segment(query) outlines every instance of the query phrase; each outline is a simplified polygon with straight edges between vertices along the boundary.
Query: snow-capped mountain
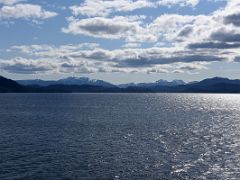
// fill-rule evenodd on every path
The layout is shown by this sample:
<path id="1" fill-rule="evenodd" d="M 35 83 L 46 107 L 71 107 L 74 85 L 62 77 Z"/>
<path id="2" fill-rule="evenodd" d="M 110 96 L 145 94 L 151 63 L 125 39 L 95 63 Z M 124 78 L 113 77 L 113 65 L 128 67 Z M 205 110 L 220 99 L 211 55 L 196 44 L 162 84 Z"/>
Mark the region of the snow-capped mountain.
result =
<path id="1" fill-rule="evenodd" d="M 110 87 L 116 87 L 112 84 L 102 80 L 92 79 L 85 77 L 78 77 L 80 78 L 74 77 L 69 77 L 65 79 L 61 79 L 56 81 L 46 81 L 37 79 L 35 80 L 19 80 L 17 81 L 19 84 L 31 86 L 34 85 L 41 86 L 58 85 L 56 84 L 67 85 L 91 85 L 95 86 Z"/>

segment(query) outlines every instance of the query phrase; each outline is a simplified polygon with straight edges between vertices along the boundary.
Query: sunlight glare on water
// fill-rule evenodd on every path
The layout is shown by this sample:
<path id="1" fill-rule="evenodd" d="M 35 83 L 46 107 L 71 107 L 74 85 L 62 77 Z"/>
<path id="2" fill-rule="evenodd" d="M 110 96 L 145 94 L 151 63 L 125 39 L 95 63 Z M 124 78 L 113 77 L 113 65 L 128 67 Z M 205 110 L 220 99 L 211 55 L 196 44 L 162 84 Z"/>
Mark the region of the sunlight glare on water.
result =
<path id="1" fill-rule="evenodd" d="M 204 94 L 5 94 L 0 96 L 0 179 L 60 179 L 68 178 L 73 179 L 99 178 L 122 179 L 232 179 L 238 179 L 240 174 L 240 95 Z"/>

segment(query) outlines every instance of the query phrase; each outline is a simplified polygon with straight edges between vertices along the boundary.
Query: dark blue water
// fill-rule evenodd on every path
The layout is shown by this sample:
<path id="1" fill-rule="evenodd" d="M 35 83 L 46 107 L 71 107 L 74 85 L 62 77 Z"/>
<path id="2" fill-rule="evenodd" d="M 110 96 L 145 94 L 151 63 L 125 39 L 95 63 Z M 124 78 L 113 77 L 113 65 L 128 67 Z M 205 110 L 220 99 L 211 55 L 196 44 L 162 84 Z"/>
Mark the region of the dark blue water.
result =
<path id="1" fill-rule="evenodd" d="M 0 94 L 0 179 L 105 179 L 225 179 L 238 179 L 240 175 L 240 95 L 188 94 Z"/>

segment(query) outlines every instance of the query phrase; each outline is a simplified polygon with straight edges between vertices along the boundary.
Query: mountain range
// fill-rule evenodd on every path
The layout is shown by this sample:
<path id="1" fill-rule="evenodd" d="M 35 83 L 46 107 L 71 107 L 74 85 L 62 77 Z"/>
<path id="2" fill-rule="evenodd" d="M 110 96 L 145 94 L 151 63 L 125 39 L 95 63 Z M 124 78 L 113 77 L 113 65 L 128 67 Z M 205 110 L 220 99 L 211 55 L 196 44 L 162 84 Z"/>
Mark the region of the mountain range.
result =
<path id="1" fill-rule="evenodd" d="M 77 78 L 75 77 L 70 77 L 65 79 L 61 79 L 56 81 L 47 81 L 38 79 L 36 80 L 18 80 L 16 81 L 0 76 L 0 92 L 3 93 L 12 93 L 10 92 L 19 93 L 17 92 L 26 93 L 30 92 L 37 93 L 67 93 L 82 92 L 87 93 L 96 92 L 107 93 L 105 92 L 118 93 L 156 93 L 160 92 L 171 93 L 240 93 L 240 79 L 233 80 L 226 78 L 216 77 L 207 79 L 197 82 L 186 83 L 181 80 L 175 80 L 171 81 L 161 80 L 151 83 L 134 83 L 115 85 L 105 81 L 101 80 L 97 80 L 84 77 Z"/>
<path id="2" fill-rule="evenodd" d="M 18 80 L 17 82 L 22 85 L 26 86 L 30 86 L 35 85 L 43 87 L 53 85 L 84 85 L 101 86 L 107 88 L 120 87 L 118 88 L 137 87 L 142 87 L 161 86 L 174 86 L 187 84 L 184 81 L 180 80 L 174 80 L 170 82 L 165 80 L 160 80 L 153 83 L 134 83 L 115 85 L 110 83 L 102 80 L 92 79 L 85 77 L 75 78 L 77 77 L 68 77 L 68 78 L 55 81 L 46 81 L 38 79 L 34 80 Z"/>
<path id="3" fill-rule="evenodd" d="M 43 87 L 53 85 L 80 85 L 78 86 L 84 85 L 101 86 L 109 88 L 114 87 L 116 86 L 112 84 L 102 80 L 91 79 L 86 77 L 82 77 L 78 78 L 74 77 L 69 77 L 65 79 L 61 79 L 56 81 L 46 81 L 38 79 L 34 80 L 18 80 L 17 82 L 22 85 L 27 86 L 37 85 Z"/>

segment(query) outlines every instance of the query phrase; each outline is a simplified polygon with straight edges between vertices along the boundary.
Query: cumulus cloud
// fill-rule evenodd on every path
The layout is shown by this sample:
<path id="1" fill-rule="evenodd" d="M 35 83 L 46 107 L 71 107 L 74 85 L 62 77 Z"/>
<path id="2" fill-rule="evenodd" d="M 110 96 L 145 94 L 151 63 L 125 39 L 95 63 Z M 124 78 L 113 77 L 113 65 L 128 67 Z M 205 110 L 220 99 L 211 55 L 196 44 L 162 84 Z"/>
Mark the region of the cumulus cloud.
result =
<path id="1" fill-rule="evenodd" d="M 215 32 L 210 35 L 210 39 L 222 42 L 229 42 L 231 43 L 236 42 L 240 42 L 240 33 L 235 33 L 232 31 L 233 32 L 229 31 L 231 32 L 217 31 L 219 32 Z"/>
<path id="2" fill-rule="evenodd" d="M 165 14 L 158 17 L 150 23 L 147 27 L 149 32 L 154 33 L 158 40 L 158 44 L 162 42 L 166 45 L 166 43 L 174 47 L 184 47 L 187 49 L 206 49 L 209 51 L 210 55 L 214 55 L 220 51 L 224 51 L 228 50 L 228 54 L 234 53 L 237 55 L 236 51 L 240 46 L 240 29 L 238 25 L 238 14 L 240 14 L 240 2 L 235 0 L 230 0 L 225 7 L 212 13 L 208 15 L 189 15 L 169 14 Z"/>
<path id="3" fill-rule="evenodd" d="M 98 73 L 96 72 L 105 73 L 114 73 L 118 72 L 131 73 L 169 73 L 171 72 L 176 73 L 177 71 L 183 73 L 186 71 L 192 71 L 205 69 L 202 67 L 204 66 L 196 65 L 197 62 L 185 63 L 177 62 L 170 64 L 154 64 L 150 63 L 149 65 L 142 66 L 138 66 L 130 64 L 126 64 L 123 66 L 116 62 L 105 62 L 90 60 L 84 60 L 74 59 L 70 60 L 41 58 L 35 59 L 20 58 L 16 59 L 8 59 L 0 60 L 0 69 L 5 72 L 17 74 L 57 74 L 72 73 L 81 74 Z"/>
<path id="4" fill-rule="evenodd" d="M 240 19 L 239 21 L 240 15 L 240 2 L 237 0 L 229 0 L 229 1 L 225 9 L 221 11 L 221 10 L 218 12 L 219 14 L 224 13 L 224 19 L 223 19 L 225 24 L 232 24 L 236 26 L 240 26 Z"/>
<path id="5" fill-rule="evenodd" d="M 145 67 L 162 64 L 171 64 L 179 62 L 187 63 L 198 62 L 208 62 L 223 61 L 224 59 L 224 58 L 216 56 L 206 55 L 185 55 L 183 56 L 173 56 L 167 57 L 163 56 L 157 57 L 159 56 L 153 57 L 149 56 L 151 57 L 145 56 L 147 57 L 141 57 L 134 59 L 126 59 L 120 62 L 119 63 L 117 66 L 124 67 Z"/>
<path id="6" fill-rule="evenodd" d="M 68 27 L 61 29 L 66 33 L 77 35 L 85 35 L 97 38 L 112 39 L 122 39 L 128 43 L 135 43 L 139 42 L 144 43 L 148 42 L 165 43 L 171 44 L 173 46 L 183 46 L 188 47 L 189 44 L 202 43 L 212 43 L 216 48 L 221 42 L 215 38 L 220 38 L 222 34 L 226 38 L 224 43 L 231 43 L 227 41 L 239 39 L 240 30 L 239 25 L 240 3 L 239 1 L 232 0 L 227 3 L 226 7 L 216 11 L 208 15 L 190 15 L 168 14 L 163 14 L 156 18 L 151 22 L 146 23 L 145 17 L 139 16 L 124 16 L 102 17 L 96 17 L 79 19 L 74 17 L 68 18 L 69 23 Z M 169 1 L 167 0 L 157 1 L 163 5 L 182 5 L 190 5 L 194 6 L 198 4 L 199 0 L 193 1 L 179 0 Z M 103 1 L 106 3 L 114 4 L 115 1 L 110 3 L 110 1 Z M 229 45 L 229 49 L 232 46 L 233 48 L 236 46 Z"/>
<path id="7" fill-rule="evenodd" d="M 218 43 L 212 42 L 199 42 L 201 43 L 196 43 L 190 44 L 189 43 L 188 48 L 193 49 L 229 49 L 240 48 L 240 43 L 231 43 L 219 42 L 221 43 L 217 42 Z"/>
<path id="8" fill-rule="evenodd" d="M 171 72 L 167 69 L 166 69 L 159 67 L 153 67 L 155 68 L 150 68 L 145 70 L 145 71 L 147 74 L 158 73 L 167 73 Z"/>
<path id="9" fill-rule="evenodd" d="M 86 74 L 96 72 L 96 67 L 92 67 L 95 64 L 87 62 L 83 61 L 77 61 L 65 60 L 65 61 L 54 59 L 56 60 L 52 60 L 44 58 L 35 59 L 22 58 L 18 57 L 18 58 L 0 60 L 0 66 L 1 70 L 2 70 L 9 73 L 20 74 L 41 74 L 62 73 L 82 73 Z"/>
<path id="10" fill-rule="evenodd" d="M 199 37 L 198 41 L 202 41 L 225 42 L 239 42 L 239 38 L 240 30 L 237 26 L 238 26 L 238 22 L 237 21 L 239 20 L 237 16 L 240 14 L 240 2 L 235 0 L 229 0 L 225 8 L 218 10 L 207 16 L 201 16 L 203 17 L 196 16 L 196 20 L 193 24 L 192 34 L 197 33 L 198 33 Z"/>
<path id="11" fill-rule="evenodd" d="M 24 0 L 0 0 L 0 6 L 2 4 L 7 5 L 11 5 L 21 2 L 26 1 Z"/>
<path id="12" fill-rule="evenodd" d="M 185 70 L 189 71 L 198 70 L 205 70 L 208 68 L 205 66 L 209 64 L 206 62 L 196 62 L 198 63 L 193 63 L 189 64 L 183 63 L 179 65 L 178 70 Z"/>
<path id="13" fill-rule="evenodd" d="M 123 39 L 129 42 L 140 42 L 157 41 L 156 36 L 148 31 L 143 25 L 141 20 L 145 18 L 144 16 L 117 16 L 113 18 L 112 18 L 97 17 L 84 19 L 78 19 L 70 18 L 68 27 L 61 30 L 65 33 L 67 33 L 77 35 L 81 34 L 84 35 L 100 38 L 111 39 Z"/>
<path id="14" fill-rule="evenodd" d="M 183 48 L 163 48 L 159 47 L 147 48 L 144 49 L 140 48 L 131 48 L 110 50 L 99 48 L 101 47 L 94 47 L 90 49 L 82 49 L 82 43 L 77 45 L 63 45 L 58 47 L 46 45 L 17 46 L 10 47 L 14 50 L 17 50 L 27 55 L 31 55 L 41 57 L 55 58 L 54 57 L 65 59 L 85 59 L 99 61 L 103 61 L 119 63 L 127 62 L 135 64 L 139 64 L 139 66 L 143 65 L 158 64 L 171 64 L 177 62 L 189 62 L 202 61 L 206 62 L 211 61 L 220 61 L 225 59 L 219 57 L 223 54 L 215 52 L 215 55 L 208 55 L 212 53 L 204 50 L 202 51 L 191 50 Z"/>
<path id="15" fill-rule="evenodd" d="M 182 6 L 190 6 L 195 7 L 199 2 L 199 0 L 160 0 L 156 1 L 148 0 L 85 0 L 84 2 L 79 5 L 75 5 L 70 7 L 74 16 L 82 15 L 90 17 L 95 17 L 100 16 L 104 17 L 114 13 L 121 12 L 126 12 L 144 8 L 155 8 L 161 6 L 168 6 L 168 7 L 177 5 Z"/>
<path id="16" fill-rule="evenodd" d="M 84 44 L 71 44 L 59 46 L 42 45 L 20 46 L 14 46 L 10 49 L 22 55 L 29 57 L 30 64 L 26 64 L 26 62 L 21 59 L 22 68 L 25 67 L 25 71 L 15 71 L 18 72 L 25 72 L 30 66 L 36 72 L 50 72 L 67 73 L 71 72 L 82 73 L 92 73 L 99 72 L 103 73 L 114 72 L 125 72 L 132 73 L 136 72 L 153 73 L 180 73 L 194 71 L 205 70 L 210 63 L 215 62 L 239 62 L 240 34 L 240 28 L 235 17 L 239 14 L 240 3 L 234 0 L 230 0 L 225 7 L 208 15 L 192 15 L 164 14 L 146 23 L 145 16 L 123 16 L 103 17 L 88 17 L 84 19 L 73 17 L 68 18 L 68 27 L 61 29 L 64 33 L 89 36 L 94 38 L 115 39 L 119 39 L 123 40 L 125 44 L 120 48 L 111 50 L 102 48 L 97 44 L 92 43 Z M 1 67 L 6 71 L 10 71 L 11 68 L 16 69 L 21 67 L 16 61 L 10 60 L 11 63 Z M 177 0 L 172 2 L 173 4 L 182 2 L 184 6 L 186 5 L 195 6 L 199 1 L 183 1 Z M 145 46 L 145 42 L 152 42 L 163 47 L 151 47 Z M 106 16 L 117 10 L 111 7 L 110 10 L 101 16 Z M 35 62 L 39 62 L 40 67 L 32 61 L 32 57 L 36 58 Z M 171 2 L 166 0 L 166 4 Z M 75 11 L 75 15 L 79 14 Z"/>
<path id="17" fill-rule="evenodd" d="M 9 73 L 20 74 L 34 74 L 45 73 L 52 70 L 52 69 L 56 68 L 54 65 L 48 62 L 43 62 L 31 60 L 18 57 L 20 58 L 16 58 L 9 60 L 0 60 L 0 68 L 5 71 Z"/>
<path id="18" fill-rule="evenodd" d="M 35 59 L 18 57 L 17 58 L 9 59 L 0 59 L 0 69 L 5 72 L 15 74 L 32 74 L 30 75 L 37 74 L 66 74 L 70 73 L 83 74 L 87 74 L 99 72 L 103 73 L 122 72 L 132 72 L 133 70 L 129 68 L 130 69 L 121 69 L 114 67 L 113 67 L 111 62 L 100 62 L 92 61 L 69 59 L 57 59 L 39 58 Z"/>
<path id="19" fill-rule="evenodd" d="M 159 6 L 160 5 L 167 6 L 173 6 L 177 5 L 182 6 L 190 6 L 195 7 L 199 2 L 199 0 L 162 0 L 158 1 Z"/>
<path id="20" fill-rule="evenodd" d="M 65 45 L 57 47 L 53 46 L 43 45 L 19 46 L 13 46 L 11 49 L 24 54 L 36 57 L 40 59 L 51 59 L 51 63 L 56 63 L 59 70 L 58 72 L 83 72 L 87 73 L 100 72 L 135 72 L 156 73 L 171 72 L 178 70 L 184 72 L 184 70 L 189 71 L 199 69 L 197 70 L 202 70 L 202 64 L 208 62 L 224 61 L 229 59 L 221 54 L 221 52 L 210 55 L 210 52 L 205 50 L 201 51 L 182 48 L 162 48 L 158 47 L 141 49 L 142 48 L 130 48 L 110 50 L 103 49 L 99 47 L 93 47 L 92 49 L 80 48 L 83 46 L 81 45 Z M 185 63 L 184 67 L 180 66 Z M 186 67 L 193 67 L 187 69 Z"/>
<path id="21" fill-rule="evenodd" d="M 13 51 L 16 50 L 28 55 L 30 55 L 42 57 L 55 57 L 57 58 L 64 57 L 71 54 L 73 56 L 82 50 L 92 50 L 100 46 L 96 43 L 82 43 L 80 44 L 69 44 L 58 46 L 58 47 L 45 44 L 41 45 L 36 44 L 34 45 L 28 45 L 12 46 L 9 50 L 9 51 Z"/>
<path id="22" fill-rule="evenodd" d="M 42 20 L 50 18 L 57 16 L 57 14 L 56 12 L 48 11 L 44 9 L 39 5 L 29 4 L 10 4 L 16 2 L 18 1 L 11 1 L 11 3 L 7 5 L 0 7 L 0 19 L 7 20 L 12 19 L 16 19 L 35 20 Z"/>
<path id="23" fill-rule="evenodd" d="M 102 0 L 84 0 L 86 1 L 79 5 L 71 6 L 70 8 L 75 16 L 80 15 L 85 15 L 90 17 L 99 16 L 106 16 L 114 12 L 123 12 L 132 11 L 138 9 L 149 7 L 154 7 L 154 3 L 148 0 Z"/>

